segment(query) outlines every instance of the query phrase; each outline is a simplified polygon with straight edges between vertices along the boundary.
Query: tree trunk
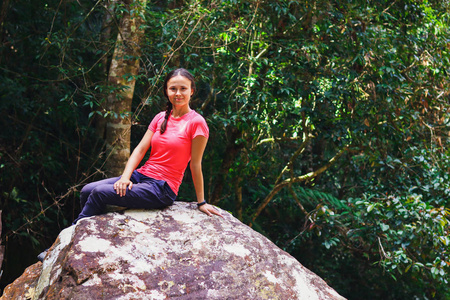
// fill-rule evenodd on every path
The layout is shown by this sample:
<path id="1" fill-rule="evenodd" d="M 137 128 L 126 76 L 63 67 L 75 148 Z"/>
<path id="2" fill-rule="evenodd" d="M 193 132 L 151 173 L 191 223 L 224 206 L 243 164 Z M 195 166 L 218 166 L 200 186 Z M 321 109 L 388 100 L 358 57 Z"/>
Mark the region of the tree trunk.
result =
<path id="1" fill-rule="evenodd" d="M 106 144 L 109 151 L 109 155 L 106 162 L 106 167 L 108 175 L 113 176 L 117 176 L 121 174 L 125 166 L 130 154 L 131 109 L 131 107 L 135 84 L 135 78 L 139 70 L 140 44 L 143 38 L 144 32 L 140 27 L 142 20 L 139 14 L 145 7 L 146 0 L 125 0 L 126 10 L 119 25 L 119 31 L 112 60 L 109 71 L 108 80 L 109 84 L 116 90 L 108 96 L 106 106 L 111 115 L 107 118 L 106 127 Z"/>
<path id="2" fill-rule="evenodd" d="M 243 205 L 242 201 L 243 201 L 242 189 L 243 191 L 242 184 L 243 179 L 240 177 L 236 179 L 235 185 L 236 201 L 236 205 L 235 207 L 236 211 L 236 215 L 239 220 L 243 221 Z"/>
<path id="3" fill-rule="evenodd" d="M 102 29 L 100 37 L 100 42 L 102 50 L 105 52 L 101 60 L 102 67 L 102 71 L 105 76 L 106 77 L 109 72 L 108 67 L 109 61 L 109 57 L 108 53 L 110 52 L 111 45 L 108 43 L 112 36 L 112 31 L 113 27 L 116 23 L 114 16 L 115 12 L 114 8 L 118 0 L 110 0 L 105 2 L 105 13 L 103 17 L 102 24 Z M 102 116 L 107 110 L 106 104 L 103 95 L 101 96 L 102 100 L 99 109 L 102 113 L 101 115 L 94 114 L 94 124 L 98 137 L 103 141 L 106 137 L 106 124 L 107 120 Z M 107 83 L 108 79 L 106 79 L 104 83 Z M 105 94 L 105 99 L 107 96 Z"/>

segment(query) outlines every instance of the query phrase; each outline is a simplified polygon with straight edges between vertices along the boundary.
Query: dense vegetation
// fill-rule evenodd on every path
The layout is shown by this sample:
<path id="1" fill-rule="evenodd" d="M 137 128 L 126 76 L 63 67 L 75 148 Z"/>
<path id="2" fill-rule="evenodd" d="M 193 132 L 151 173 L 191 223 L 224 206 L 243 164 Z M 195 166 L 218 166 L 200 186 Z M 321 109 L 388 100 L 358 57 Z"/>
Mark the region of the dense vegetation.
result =
<path id="1" fill-rule="evenodd" d="M 131 112 L 106 110 L 104 105 L 108 95 L 121 91 L 108 82 L 108 72 L 123 15 L 135 9 L 134 1 L 102 0 L 55 1 L 5 0 L 0 15 L 0 113 L 0 198 L 3 222 L 2 242 L 6 247 L 2 286 L 10 282 L 35 260 L 35 254 L 51 244 L 59 231 L 70 223 L 79 211 L 78 192 L 84 183 L 101 178 L 107 171 L 109 153 L 99 129 L 103 116 L 118 117 L 132 113 L 131 145 L 136 145 L 153 116 L 166 106 L 160 88 L 165 74 L 174 67 L 185 67 L 196 75 L 199 87 L 191 105 L 207 119 L 212 134 L 203 160 L 208 200 L 227 210 L 268 237 L 321 277 L 348 299 L 446 299 L 450 297 L 449 281 L 450 161 L 449 2 L 420 0 L 388 1 L 282 1 L 135 1 L 146 4 L 146 10 L 139 13 L 144 31 L 138 74 L 128 75 L 127 80 L 136 80 Z M 193 201 L 194 194 L 188 171 L 180 192 L 180 200 Z"/>

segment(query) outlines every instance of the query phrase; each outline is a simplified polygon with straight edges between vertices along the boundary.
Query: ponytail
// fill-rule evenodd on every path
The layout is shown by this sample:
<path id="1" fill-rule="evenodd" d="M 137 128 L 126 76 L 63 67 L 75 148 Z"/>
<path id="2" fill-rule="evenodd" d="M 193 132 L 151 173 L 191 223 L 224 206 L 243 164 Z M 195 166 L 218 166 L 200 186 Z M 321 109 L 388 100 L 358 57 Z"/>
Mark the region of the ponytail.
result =
<path id="1" fill-rule="evenodd" d="M 167 108 L 166 108 L 164 120 L 162 124 L 161 123 L 160 134 L 164 134 L 165 130 L 166 132 L 167 124 L 168 120 L 172 110 L 172 103 L 169 101 L 167 101 Z"/>

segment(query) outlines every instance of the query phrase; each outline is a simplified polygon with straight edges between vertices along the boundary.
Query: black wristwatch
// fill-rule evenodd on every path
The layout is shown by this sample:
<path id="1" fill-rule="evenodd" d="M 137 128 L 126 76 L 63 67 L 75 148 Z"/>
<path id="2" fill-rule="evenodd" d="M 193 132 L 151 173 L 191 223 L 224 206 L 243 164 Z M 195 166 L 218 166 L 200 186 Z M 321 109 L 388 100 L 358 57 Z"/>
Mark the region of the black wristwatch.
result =
<path id="1" fill-rule="evenodd" d="M 198 208 L 201 206 L 206 204 L 208 202 L 204 201 L 203 202 L 197 203 Z"/>

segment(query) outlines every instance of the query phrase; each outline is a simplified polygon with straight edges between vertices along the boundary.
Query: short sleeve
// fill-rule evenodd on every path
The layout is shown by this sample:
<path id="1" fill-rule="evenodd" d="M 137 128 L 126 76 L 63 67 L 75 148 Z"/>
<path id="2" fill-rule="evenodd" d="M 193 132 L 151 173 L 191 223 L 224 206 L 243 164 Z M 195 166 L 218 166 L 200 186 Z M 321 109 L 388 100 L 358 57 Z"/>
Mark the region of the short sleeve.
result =
<path id="1" fill-rule="evenodd" d="M 207 124 L 204 118 L 200 115 L 199 115 L 193 119 L 192 128 L 192 139 L 193 139 L 198 136 L 203 136 L 207 138 L 209 137 L 209 129 Z"/>
<path id="2" fill-rule="evenodd" d="M 160 112 L 155 116 L 149 125 L 148 129 L 154 133 L 158 130 L 158 124 L 160 124 L 160 122 L 159 122 L 164 116 L 165 112 Z"/>

